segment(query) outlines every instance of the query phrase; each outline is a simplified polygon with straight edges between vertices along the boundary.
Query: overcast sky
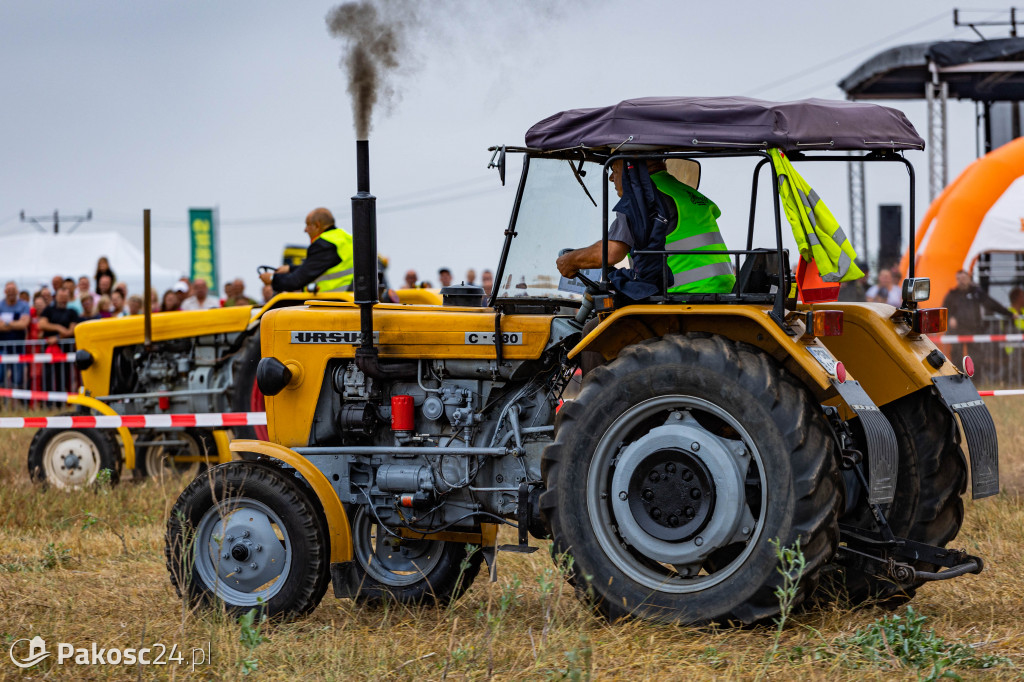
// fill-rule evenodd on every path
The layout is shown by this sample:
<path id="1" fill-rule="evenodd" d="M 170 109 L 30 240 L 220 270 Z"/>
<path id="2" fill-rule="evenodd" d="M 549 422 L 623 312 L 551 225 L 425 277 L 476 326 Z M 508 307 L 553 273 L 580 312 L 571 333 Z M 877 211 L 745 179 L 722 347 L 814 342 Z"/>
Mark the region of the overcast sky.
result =
<path id="1" fill-rule="evenodd" d="M 348 202 L 355 189 L 353 126 L 338 42 L 326 31 L 325 16 L 334 3 L 315 1 L 212 0 L 207 2 L 4 0 L 0 5 L 0 140 L 0 236 L 34 228 L 18 220 L 21 209 L 30 215 L 94 213 L 80 231 L 119 231 L 141 246 L 141 210 L 153 209 L 156 262 L 186 272 L 188 265 L 187 208 L 217 206 L 221 221 L 221 277 L 245 276 L 250 295 L 257 295 L 256 265 L 280 263 L 284 243 L 304 243 L 303 217 L 319 204 L 334 210 L 340 227 L 349 229 Z M 495 172 L 486 170 L 489 144 L 522 144 L 525 131 L 536 121 L 563 109 L 612 104 L 625 98 L 656 95 L 750 95 L 768 99 L 843 98 L 835 84 L 871 55 L 896 44 L 943 39 L 974 39 L 969 29 L 954 29 L 951 8 L 971 9 L 972 2 L 862 0 L 858 3 L 651 0 L 532 2 L 425 0 L 418 5 L 432 14 L 427 37 L 413 46 L 413 60 L 396 81 L 399 98 L 387 115 L 378 110 L 371 135 L 372 191 L 378 198 L 379 250 L 390 258 L 393 284 L 411 267 L 433 282 L 442 264 L 460 273 L 496 265 L 519 165 L 510 166 L 510 183 L 501 189 Z M 949 121 L 950 181 L 975 157 L 974 106 L 953 102 Z M 713 181 L 727 239 L 738 243 L 745 217 L 749 177 Z M 868 178 L 869 229 L 875 233 L 878 203 L 906 203 L 906 180 Z M 844 172 L 809 179 L 842 222 L 849 216 Z M 904 110 L 924 137 L 926 133 L 925 105 L 919 101 L 890 103 Z M 928 203 L 925 154 L 911 153 L 919 178 L 919 217 Z M 988 29 L 990 38 L 1007 36 L 1006 29 Z M 741 203 L 729 220 L 731 199 Z"/>

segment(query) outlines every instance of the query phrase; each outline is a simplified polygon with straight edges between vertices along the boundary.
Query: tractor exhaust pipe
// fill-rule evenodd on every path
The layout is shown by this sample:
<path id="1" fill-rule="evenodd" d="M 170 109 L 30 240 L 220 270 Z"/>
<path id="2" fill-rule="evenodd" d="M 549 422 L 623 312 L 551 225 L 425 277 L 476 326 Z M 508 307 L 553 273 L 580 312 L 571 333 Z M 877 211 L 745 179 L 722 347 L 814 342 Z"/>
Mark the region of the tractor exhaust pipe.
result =
<path id="1" fill-rule="evenodd" d="M 403 362 L 380 362 L 377 349 L 373 344 L 373 308 L 378 301 L 378 261 L 375 198 L 370 192 L 369 155 L 368 140 L 356 140 L 357 179 L 357 193 L 351 200 L 353 249 L 353 281 L 354 303 L 360 307 L 360 324 L 361 340 L 355 354 L 356 367 L 366 375 L 379 380 L 389 380 L 415 377 L 417 370 L 417 363 Z"/>
<path id="2" fill-rule="evenodd" d="M 372 316 L 373 306 L 378 302 L 377 287 L 377 259 L 375 197 L 370 193 L 368 140 L 357 140 L 356 145 L 357 175 L 357 193 L 351 200 L 354 261 L 354 274 L 353 279 L 354 301 L 360 308 L 361 338 L 360 349 L 373 349 L 372 336 L 373 329 Z"/>

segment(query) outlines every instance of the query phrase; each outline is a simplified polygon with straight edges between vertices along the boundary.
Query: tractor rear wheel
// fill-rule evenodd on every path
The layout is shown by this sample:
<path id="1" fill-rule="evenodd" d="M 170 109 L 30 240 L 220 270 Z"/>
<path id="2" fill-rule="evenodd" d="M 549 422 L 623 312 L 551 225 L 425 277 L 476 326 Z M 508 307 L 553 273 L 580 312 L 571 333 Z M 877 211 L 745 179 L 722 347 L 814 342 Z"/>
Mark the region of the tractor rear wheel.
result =
<path id="1" fill-rule="evenodd" d="M 572 558 L 565 565 L 577 592 L 611 620 L 627 617 L 682 623 L 731 622 L 753 623 L 778 615 L 779 602 L 775 592 L 782 582 L 773 540 L 788 548 L 798 542 L 807 564 L 794 601 L 800 602 L 811 590 L 823 565 L 833 557 L 838 543 L 838 478 L 834 440 L 823 417 L 804 387 L 782 369 L 775 360 L 754 347 L 712 335 L 689 334 L 652 339 L 625 349 L 616 360 L 587 374 L 578 399 L 564 404 L 556 421 L 556 442 L 547 448 L 541 461 L 547 488 L 540 500 L 553 537 L 553 552 Z"/>
<path id="2" fill-rule="evenodd" d="M 881 407 L 893 428 L 899 447 L 899 464 L 896 483 L 897 493 L 892 503 L 882 509 L 895 536 L 944 547 L 956 537 L 964 520 L 964 495 L 967 482 L 967 463 L 960 446 L 959 431 L 952 414 L 929 389 L 923 389 Z M 920 583 L 899 583 L 887 578 L 848 568 L 838 568 L 822 584 L 823 598 L 846 597 L 852 606 L 867 602 L 895 606 L 913 597 Z M 875 528 L 873 518 L 865 503 L 842 517 L 841 522 L 861 528 Z M 937 567 L 930 563 L 915 562 L 915 569 L 936 572 Z"/>
<path id="3" fill-rule="evenodd" d="M 456 599 L 469 588 L 479 572 L 483 554 L 479 549 L 469 552 L 465 543 L 433 540 L 419 540 L 394 537 L 379 525 L 366 505 L 348 506 L 352 532 L 354 583 L 359 586 L 355 599 L 366 602 L 375 602 L 390 599 L 406 604 L 444 605 Z"/>
<path id="4" fill-rule="evenodd" d="M 258 329 L 245 343 L 234 362 L 231 410 L 237 412 L 265 412 L 265 403 L 264 396 L 256 384 L 256 369 L 261 358 L 260 333 Z M 234 437 L 238 439 L 253 439 L 265 441 L 269 440 L 267 425 L 257 425 L 255 426 L 237 426 L 232 429 Z"/>
<path id="5" fill-rule="evenodd" d="M 207 432 L 189 429 L 180 431 L 166 431 L 154 433 L 149 440 L 155 444 L 146 447 L 137 458 L 137 465 L 142 475 L 157 478 L 161 480 L 171 477 L 179 477 L 190 480 L 200 473 L 209 461 L 208 454 L 213 442 L 211 434 Z M 180 456 L 203 457 L 205 461 L 179 461 L 174 458 Z"/>
<path id="6" fill-rule="evenodd" d="M 269 617 L 286 619 L 310 614 L 320 602 L 329 584 L 329 546 L 321 511 L 294 477 L 272 466 L 236 461 L 210 468 L 194 480 L 178 498 L 168 520 L 165 555 L 170 578 L 179 596 L 193 604 L 223 602 L 229 612 L 238 616 L 255 607 Z"/>

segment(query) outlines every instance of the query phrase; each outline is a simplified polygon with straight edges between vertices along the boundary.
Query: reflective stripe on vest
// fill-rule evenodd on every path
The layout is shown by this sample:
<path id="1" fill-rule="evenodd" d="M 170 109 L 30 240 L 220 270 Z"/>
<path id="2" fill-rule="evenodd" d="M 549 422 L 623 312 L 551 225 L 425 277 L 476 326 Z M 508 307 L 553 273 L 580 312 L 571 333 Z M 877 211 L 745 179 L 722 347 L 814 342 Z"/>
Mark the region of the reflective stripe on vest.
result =
<path id="1" fill-rule="evenodd" d="M 666 238 L 665 249 L 670 252 L 701 251 L 714 252 L 728 249 L 717 225 L 716 219 L 720 213 L 714 203 L 695 190 L 681 183 L 665 171 L 652 174 L 651 178 L 658 190 L 672 198 L 677 210 L 677 225 Z M 728 293 L 735 287 L 735 279 L 729 256 L 699 253 L 671 255 L 667 257 L 667 264 L 674 275 L 668 293 Z"/>
<path id="2" fill-rule="evenodd" d="M 865 276 L 855 262 L 857 255 L 851 243 L 826 205 L 804 179 L 798 174 L 784 154 L 779 149 L 769 149 L 769 153 L 778 178 L 779 194 L 787 219 L 790 224 L 801 255 L 804 260 L 816 264 L 823 281 L 828 282 L 842 282 L 854 280 Z"/>
<path id="3" fill-rule="evenodd" d="M 319 238 L 331 243 L 336 249 L 340 259 L 339 263 L 323 273 L 314 281 L 317 285 L 317 292 L 345 291 L 350 289 L 353 281 L 353 271 L 354 261 L 351 236 L 339 228 L 327 230 L 321 234 Z"/>

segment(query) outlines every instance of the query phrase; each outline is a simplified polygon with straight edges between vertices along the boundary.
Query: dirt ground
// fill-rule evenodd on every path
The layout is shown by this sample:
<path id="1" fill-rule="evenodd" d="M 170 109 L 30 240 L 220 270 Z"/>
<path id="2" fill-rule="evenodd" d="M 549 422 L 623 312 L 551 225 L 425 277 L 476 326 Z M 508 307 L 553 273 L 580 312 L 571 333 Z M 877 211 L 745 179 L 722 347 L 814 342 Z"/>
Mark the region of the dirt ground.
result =
<path id="1" fill-rule="evenodd" d="M 988 401 L 999 429 L 1003 491 L 998 497 L 967 503 L 966 523 L 952 545 L 986 558 L 984 573 L 924 586 L 910 605 L 891 612 L 876 608 L 851 610 L 837 604 L 795 613 L 780 634 L 772 627 L 733 629 L 675 627 L 633 622 L 612 625 L 594 617 L 572 594 L 543 549 L 531 555 L 501 555 L 497 583 L 480 578 L 463 598 L 448 608 L 364 607 L 328 595 L 309 619 L 282 625 L 241 624 L 216 610 L 191 611 L 174 595 L 163 562 L 166 515 L 185 482 L 125 482 L 118 486 L 65 493 L 32 485 L 26 472 L 25 457 L 31 431 L 0 431 L 0 639 L 0 679 L 313 679 L 317 680 L 434 679 L 776 679 L 849 680 L 935 679 L 947 671 L 966 679 L 1024 679 L 1024 449 L 1024 398 L 993 398 Z M 7 654 L 14 641 L 40 635 L 53 653 L 61 641 L 77 648 L 151 648 L 153 658 L 166 646 L 165 665 L 58 665 L 55 655 L 24 671 L 15 667 Z M 190 668 L 194 648 L 213 659 Z"/>

